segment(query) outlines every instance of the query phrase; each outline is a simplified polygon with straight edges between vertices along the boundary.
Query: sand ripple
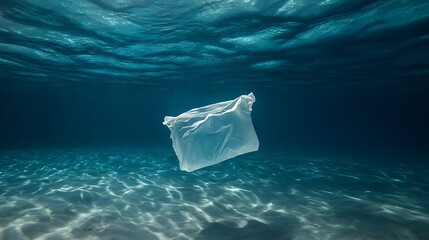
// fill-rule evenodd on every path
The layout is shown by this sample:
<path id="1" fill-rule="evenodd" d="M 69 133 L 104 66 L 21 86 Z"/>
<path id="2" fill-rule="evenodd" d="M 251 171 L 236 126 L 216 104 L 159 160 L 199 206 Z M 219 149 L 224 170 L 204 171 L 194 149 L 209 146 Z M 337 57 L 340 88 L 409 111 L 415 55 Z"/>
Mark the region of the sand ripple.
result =
<path id="1" fill-rule="evenodd" d="M 315 157 L 296 157 L 274 152 L 260 152 L 244 156 L 192 173 L 181 172 L 178 168 L 177 160 L 170 149 L 156 148 L 117 148 L 113 149 L 43 149 L 0 152 L 0 239 L 222 239 L 429 239 L 429 200 L 429 170 L 428 166 L 414 166 L 395 164 L 378 164 L 341 158 Z"/>

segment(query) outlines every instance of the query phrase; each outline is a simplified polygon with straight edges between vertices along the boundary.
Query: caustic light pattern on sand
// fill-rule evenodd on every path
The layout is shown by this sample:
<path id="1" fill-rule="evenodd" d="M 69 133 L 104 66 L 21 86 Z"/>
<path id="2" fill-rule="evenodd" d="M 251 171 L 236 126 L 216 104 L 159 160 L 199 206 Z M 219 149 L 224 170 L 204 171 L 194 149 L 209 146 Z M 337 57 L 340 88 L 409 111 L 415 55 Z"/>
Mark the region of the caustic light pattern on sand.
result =
<path id="1" fill-rule="evenodd" d="M 191 173 L 185 173 L 178 170 L 174 153 L 168 149 L 159 148 L 137 149 L 111 149 L 53 150 L 8 151 L 0 153 L 0 238 L 7 240 L 32 239 L 145 239 L 149 240 L 182 239 L 364 239 L 372 240 L 385 239 L 404 239 L 408 240 L 429 239 L 429 204 L 423 196 L 429 196 L 428 167 L 422 166 L 411 167 L 398 164 L 369 163 L 364 164 L 339 158 L 287 157 L 282 153 L 265 154 L 259 150 L 252 158 L 248 155 L 239 156 L 240 161 L 228 161 Z"/>

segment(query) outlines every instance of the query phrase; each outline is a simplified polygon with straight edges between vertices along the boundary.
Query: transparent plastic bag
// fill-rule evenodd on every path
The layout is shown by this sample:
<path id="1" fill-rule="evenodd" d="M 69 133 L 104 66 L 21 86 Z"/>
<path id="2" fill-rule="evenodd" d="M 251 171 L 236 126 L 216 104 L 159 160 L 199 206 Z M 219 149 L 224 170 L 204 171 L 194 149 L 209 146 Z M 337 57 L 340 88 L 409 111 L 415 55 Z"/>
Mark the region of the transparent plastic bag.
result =
<path id="1" fill-rule="evenodd" d="M 176 117 L 166 116 L 163 123 L 170 129 L 174 150 L 179 160 L 180 170 L 190 172 L 202 168 L 216 164 L 239 155 L 259 150 L 259 141 L 253 126 L 251 116 L 252 106 L 255 101 L 255 96 L 251 93 L 247 95 L 243 95 L 233 100 L 221 102 L 198 108 L 192 109 Z"/>

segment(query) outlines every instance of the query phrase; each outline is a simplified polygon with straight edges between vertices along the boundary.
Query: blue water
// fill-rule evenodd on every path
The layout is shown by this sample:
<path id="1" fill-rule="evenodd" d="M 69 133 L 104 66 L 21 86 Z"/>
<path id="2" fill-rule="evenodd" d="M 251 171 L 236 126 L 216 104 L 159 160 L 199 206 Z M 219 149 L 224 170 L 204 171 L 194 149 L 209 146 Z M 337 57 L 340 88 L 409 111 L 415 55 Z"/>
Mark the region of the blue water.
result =
<path id="1" fill-rule="evenodd" d="M 245 156 L 191 173 L 180 171 L 174 154 L 169 148 L 129 148 L 49 149 L 10 151 L 2 153 L 0 212 L 1 235 L 3 239 L 234 239 L 425 239 L 429 236 L 427 229 L 429 203 L 427 197 L 429 193 L 428 168 L 421 165 L 409 166 L 400 164 L 370 162 L 359 159 L 319 156 L 299 157 L 279 151 L 261 152 Z"/>
<path id="2" fill-rule="evenodd" d="M 320 239 L 429 239 L 429 99 L 429 1 L 347 1 L 337 0 L 315 1 L 282 1 L 230 0 L 208 1 L 88 0 L 69 1 L 1 0 L 0 5 L 0 239 L 289 239 L 293 240 Z M 190 173 L 180 171 L 167 128 L 161 124 L 165 115 L 176 116 L 192 108 L 232 99 L 252 91 L 256 97 L 251 117 L 260 142 L 260 150 Z"/>

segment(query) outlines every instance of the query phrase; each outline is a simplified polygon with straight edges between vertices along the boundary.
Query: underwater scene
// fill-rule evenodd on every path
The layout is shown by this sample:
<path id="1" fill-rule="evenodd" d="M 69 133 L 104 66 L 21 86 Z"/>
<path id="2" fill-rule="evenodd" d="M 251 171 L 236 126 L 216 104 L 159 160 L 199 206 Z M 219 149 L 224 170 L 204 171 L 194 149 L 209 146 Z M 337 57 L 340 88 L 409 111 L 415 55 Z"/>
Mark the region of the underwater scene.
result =
<path id="1" fill-rule="evenodd" d="M 62 240 L 71 239 L 112 240 L 116 239 L 183 240 L 249 239 L 254 240 L 429 240 L 429 0 L 184 0 L 170 1 L 138 0 L 1 0 L 0 5 L 0 240 Z"/>

